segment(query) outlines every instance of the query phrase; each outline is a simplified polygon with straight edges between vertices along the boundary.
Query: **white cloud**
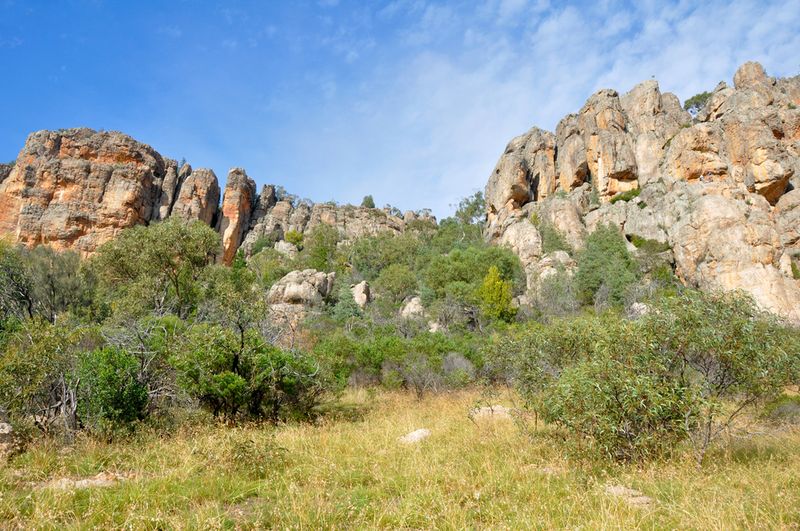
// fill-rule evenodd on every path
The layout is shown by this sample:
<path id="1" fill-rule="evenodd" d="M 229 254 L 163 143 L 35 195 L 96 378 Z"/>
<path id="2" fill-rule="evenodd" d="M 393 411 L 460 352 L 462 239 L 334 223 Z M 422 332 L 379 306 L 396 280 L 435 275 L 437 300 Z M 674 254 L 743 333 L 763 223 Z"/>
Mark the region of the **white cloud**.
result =
<path id="1" fill-rule="evenodd" d="M 569 5 L 541 13 L 541 6 L 521 0 L 505 0 L 480 13 L 448 5 L 398 1 L 384 9 L 384 17 L 402 12 L 416 16 L 414 24 L 398 29 L 402 41 L 416 51 L 401 64 L 376 67 L 365 83 L 366 89 L 328 116 L 328 125 L 340 137 L 320 154 L 332 176 L 346 176 L 350 201 L 367 193 L 390 199 L 404 208 L 432 206 L 438 215 L 446 214 L 457 199 L 483 186 L 506 141 L 534 125 L 552 130 L 563 115 L 577 111 L 592 92 L 605 86 L 624 92 L 654 75 L 664 90 L 674 91 L 682 98 L 713 88 L 720 79 L 730 80 L 737 65 L 749 59 L 761 60 L 772 75 L 786 75 L 799 68 L 796 52 L 800 47 L 800 12 L 791 0 L 768 5 L 752 0 L 708 2 L 702 6 L 687 2 L 666 5 L 657 2 L 643 3 L 634 10 L 615 2 L 602 2 L 581 7 Z M 440 44 L 451 34 L 462 35 L 458 46 Z M 334 194 L 346 183 L 337 182 L 324 192 Z"/>

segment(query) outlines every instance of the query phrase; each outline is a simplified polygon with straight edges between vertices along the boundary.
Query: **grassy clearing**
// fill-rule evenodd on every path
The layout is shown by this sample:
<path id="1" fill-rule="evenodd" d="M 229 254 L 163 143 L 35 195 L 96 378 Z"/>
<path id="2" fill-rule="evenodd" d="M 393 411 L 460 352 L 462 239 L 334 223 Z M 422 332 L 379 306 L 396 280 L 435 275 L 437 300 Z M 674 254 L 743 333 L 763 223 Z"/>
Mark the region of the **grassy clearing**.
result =
<path id="1" fill-rule="evenodd" d="M 800 526 L 800 432 L 783 430 L 737 442 L 727 450 L 710 456 L 703 470 L 696 469 L 688 451 L 667 461 L 638 466 L 593 462 L 568 457 L 554 438 L 543 433 L 530 436 L 509 420 L 469 420 L 467 413 L 481 398 L 475 391 L 429 397 L 419 402 L 412 395 L 355 393 L 348 398 L 369 408 L 360 421 L 329 420 L 320 425 L 290 425 L 273 428 L 252 426 L 235 428 L 205 425 L 187 427 L 168 437 L 142 433 L 134 440 L 109 444 L 84 439 L 68 450 L 42 443 L 0 469 L 0 527 L 73 528 L 103 527 L 158 528 L 237 528 L 260 527 L 299 528 L 551 528 L 555 527 L 728 529 L 745 527 L 794 528 Z M 128 478 L 106 488 L 59 489 L 52 486 L 59 478 L 89 478 L 101 472 L 115 473 Z M 638 490 L 656 502 L 638 508 L 606 493 L 607 485 L 620 485 Z M 396 437 L 424 426 L 433 434 L 417 445 L 401 446 Z M 496 402 L 513 404 L 510 395 Z"/>

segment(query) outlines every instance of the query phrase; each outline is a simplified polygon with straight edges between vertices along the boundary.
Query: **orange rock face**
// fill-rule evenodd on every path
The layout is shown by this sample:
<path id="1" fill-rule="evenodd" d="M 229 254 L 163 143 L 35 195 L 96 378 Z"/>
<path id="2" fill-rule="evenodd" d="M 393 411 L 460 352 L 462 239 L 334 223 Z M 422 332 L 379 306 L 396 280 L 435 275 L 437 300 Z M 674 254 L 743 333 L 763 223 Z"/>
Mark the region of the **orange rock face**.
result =
<path id="1" fill-rule="evenodd" d="M 218 209 L 219 189 L 216 178 L 210 170 L 198 170 L 193 174 L 187 164 L 178 176 L 175 162 L 164 158 L 152 148 L 118 132 L 98 132 L 88 129 L 72 129 L 59 131 L 40 131 L 29 136 L 13 167 L 0 167 L 0 233 L 15 242 L 30 246 L 45 244 L 59 250 L 74 249 L 86 257 L 125 228 L 164 219 L 174 213 L 188 220 L 200 220 L 211 225 Z"/>
<path id="2" fill-rule="evenodd" d="M 249 227 L 250 218 L 256 204 L 256 186 L 254 181 L 248 177 L 242 168 L 234 168 L 229 172 L 221 209 L 221 215 L 216 228 L 222 237 L 223 249 L 221 259 L 222 263 L 229 265 L 233 262 L 236 253 L 243 240 L 245 232 Z"/>
<path id="3" fill-rule="evenodd" d="M 28 245 L 49 244 L 58 249 L 71 248 L 88 255 L 123 228 L 150 221 L 153 212 L 152 208 L 161 193 L 165 167 L 164 159 L 151 148 L 119 133 L 94 132 L 85 128 L 56 132 L 43 131 L 30 135 L 13 169 L 0 184 L 0 232 L 11 236 L 14 241 Z"/>

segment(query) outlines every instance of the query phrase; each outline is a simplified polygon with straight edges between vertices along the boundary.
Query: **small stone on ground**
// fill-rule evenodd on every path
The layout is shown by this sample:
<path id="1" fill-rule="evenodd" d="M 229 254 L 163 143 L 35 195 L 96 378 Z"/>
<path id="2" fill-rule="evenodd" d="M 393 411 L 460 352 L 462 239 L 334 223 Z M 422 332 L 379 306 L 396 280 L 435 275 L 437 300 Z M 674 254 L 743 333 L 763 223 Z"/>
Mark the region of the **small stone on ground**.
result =
<path id="1" fill-rule="evenodd" d="M 610 495 L 620 498 L 630 505 L 636 507 L 644 507 L 652 505 L 656 501 L 640 492 L 640 491 L 619 485 L 609 485 L 605 487 L 605 492 Z"/>
<path id="2" fill-rule="evenodd" d="M 398 438 L 398 441 L 405 444 L 413 444 L 418 442 L 426 438 L 431 435 L 431 431 L 427 429 L 422 428 L 418 429 Z"/>

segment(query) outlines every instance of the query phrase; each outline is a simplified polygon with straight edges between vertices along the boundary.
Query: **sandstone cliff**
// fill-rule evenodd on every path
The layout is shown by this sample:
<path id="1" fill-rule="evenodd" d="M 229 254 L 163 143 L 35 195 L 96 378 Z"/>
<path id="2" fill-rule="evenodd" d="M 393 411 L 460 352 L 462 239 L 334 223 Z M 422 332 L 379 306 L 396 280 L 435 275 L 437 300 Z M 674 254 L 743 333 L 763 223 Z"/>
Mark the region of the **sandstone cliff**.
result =
<path id="1" fill-rule="evenodd" d="M 800 282 L 793 277 L 792 264 L 800 258 L 800 78 L 770 79 L 758 63 L 746 63 L 735 73 L 733 88 L 723 83 L 716 87 L 706 107 L 694 118 L 684 111 L 675 95 L 660 92 L 657 81 L 646 81 L 622 96 L 612 90 L 602 90 L 591 96 L 579 113 L 568 115 L 559 123 L 554 134 L 535 128 L 510 142 L 486 185 L 487 214 L 486 237 L 490 241 L 509 246 L 519 255 L 528 275 L 528 287 L 534 291 L 542 271 L 553 257 L 543 256 L 541 235 L 531 219 L 548 221 L 561 231 L 574 249 L 580 249 L 586 235 L 601 223 L 613 223 L 631 240 L 638 237 L 663 243 L 678 277 L 689 285 L 707 289 L 741 289 L 751 294 L 762 307 L 800 322 Z M 639 189 L 639 195 L 629 201 L 610 201 L 616 194 Z"/>
<path id="2" fill-rule="evenodd" d="M 87 256 L 123 229 L 140 224 L 147 224 L 175 216 L 190 222 L 199 221 L 214 227 L 222 237 L 221 262 L 230 264 L 240 246 L 248 253 L 260 236 L 280 241 L 286 231 L 308 232 L 323 223 L 336 227 L 345 239 L 387 231 L 398 233 L 404 230 L 406 222 L 417 218 L 416 214 L 408 212 L 405 218 L 381 209 L 302 202 L 277 194 L 275 186 L 266 186 L 257 195 L 255 182 L 240 167 L 230 170 L 222 199 L 217 177 L 211 169 L 193 168 L 162 156 L 152 148 L 118 132 L 99 132 L 84 128 L 56 131 L 41 131 L 30 134 L 14 165 L 0 165 L 0 235 L 27 246 L 46 244 L 60 250 L 73 249 Z"/>

